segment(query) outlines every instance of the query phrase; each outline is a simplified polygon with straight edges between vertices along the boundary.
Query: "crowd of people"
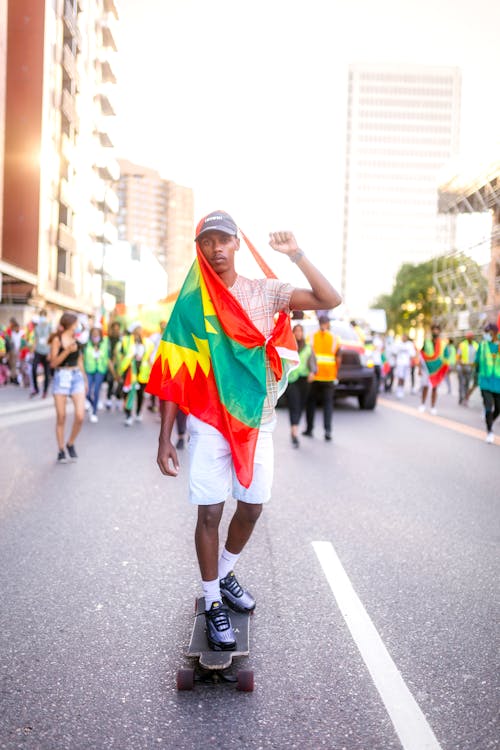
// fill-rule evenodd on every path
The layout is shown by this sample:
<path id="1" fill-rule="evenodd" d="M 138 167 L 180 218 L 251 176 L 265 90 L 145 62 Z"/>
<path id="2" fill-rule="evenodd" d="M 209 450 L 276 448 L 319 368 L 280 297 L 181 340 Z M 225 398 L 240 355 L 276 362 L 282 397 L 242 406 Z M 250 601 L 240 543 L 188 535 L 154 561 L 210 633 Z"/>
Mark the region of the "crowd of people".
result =
<path id="1" fill-rule="evenodd" d="M 0 384 L 27 388 L 30 398 L 47 398 L 50 384 L 56 410 L 56 435 L 58 448 L 57 461 L 63 463 L 77 458 L 75 442 L 83 424 L 86 411 L 90 423 L 98 423 L 101 409 L 122 411 L 126 428 L 142 420 L 145 390 L 165 325 L 161 320 L 158 330 L 149 335 L 144 332 L 140 322 L 135 322 L 125 327 L 118 321 L 111 322 L 107 332 L 91 318 L 83 318 L 71 312 L 65 312 L 55 321 L 50 321 L 44 309 L 23 328 L 14 317 L 8 325 L 0 329 Z M 66 406 L 69 397 L 74 407 L 73 423 L 66 439 Z M 180 441 L 178 447 L 182 448 L 185 430 L 179 418 Z M 153 412 L 159 409 L 152 397 L 149 407 Z"/>
<path id="2" fill-rule="evenodd" d="M 58 428 L 58 460 L 62 462 L 75 457 L 74 442 L 88 411 L 89 422 L 98 423 L 101 409 L 123 411 L 125 427 L 142 420 L 146 387 L 166 322 L 160 321 L 157 331 L 146 335 L 138 321 L 127 326 L 117 321 L 111 322 L 106 333 L 93 320 L 66 313 L 56 322 L 49 320 L 46 310 L 42 310 L 24 328 L 12 317 L 8 326 L 0 327 L 0 386 L 10 384 L 28 389 L 30 398 L 47 397 L 51 380 L 56 405 Z M 439 325 L 432 326 L 430 335 L 419 349 L 406 332 L 399 336 L 360 333 L 372 358 L 379 392 L 388 394 L 394 390 L 397 398 L 402 399 L 407 395 L 419 395 L 418 411 L 436 415 L 439 385 L 452 395 L 452 374 L 456 375 L 458 404 L 467 408 L 472 393 L 479 386 L 484 406 L 488 442 L 494 442 L 492 426 L 500 410 L 500 372 L 495 349 L 498 345 L 498 332 L 490 322 L 479 339 L 469 330 L 458 340 L 442 337 Z M 293 328 L 299 354 L 299 367 L 290 374 L 287 395 L 289 409 L 291 443 L 296 449 L 300 445 L 299 434 L 312 438 L 317 404 L 322 404 L 325 441 L 331 440 L 333 405 L 338 374 L 341 363 L 341 342 L 329 329 L 329 317 L 320 314 L 317 332 L 307 337 L 299 321 Z M 82 400 L 76 395 L 74 427 L 67 442 L 62 437 L 65 409 L 57 396 L 72 397 L 78 392 L 84 393 Z M 186 417 L 180 410 L 177 415 L 178 448 L 183 448 L 186 441 Z M 70 347 L 70 337 L 82 358 L 68 357 L 61 359 L 60 349 L 63 341 Z M 68 372 L 79 369 L 81 374 L 69 388 L 61 386 L 61 372 Z M 158 400 L 151 395 L 148 408 L 158 412 Z M 430 372 L 437 360 L 439 373 Z M 305 418 L 304 429 L 300 433 L 300 422 Z M 486 352 L 486 343 L 492 352 Z"/>
<path id="3" fill-rule="evenodd" d="M 391 393 L 396 383 L 395 395 L 399 400 L 410 394 L 414 395 L 419 393 L 423 396 L 418 409 L 423 412 L 427 410 L 427 399 L 430 384 L 428 363 L 429 359 L 438 359 L 444 366 L 439 383 L 443 382 L 448 395 L 452 395 L 453 391 L 451 375 L 456 374 L 458 386 L 457 396 L 459 405 L 468 407 L 470 397 L 478 384 L 478 362 L 476 358 L 480 343 L 471 331 L 467 331 L 464 337 L 456 343 L 454 338 L 443 338 L 439 324 L 433 324 L 429 336 L 419 348 L 406 332 L 397 337 L 374 334 L 369 341 L 375 365 L 380 392 Z M 431 385 L 430 414 L 437 415 L 437 389 Z"/>
<path id="4" fill-rule="evenodd" d="M 448 395 L 452 395 L 451 374 L 455 373 L 458 381 L 458 404 L 467 408 L 472 393 L 479 386 L 483 401 L 488 444 L 494 442 L 492 426 L 500 411 L 500 363 L 497 359 L 499 337 L 497 324 L 489 322 L 486 326 L 479 341 L 470 330 L 457 342 L 452 338 L 443 338 L 440 325 L 432 323 L 429 337 L 418 347 L 406 332 L 398 336 L 382 335 L 375 332 L 367 333 L 351 321 L 371 358 L 378 391 L 385 394 L 395 390 L 396 399 L 402 399 L 409 394 L 419 396 L 418 411 L 422 413 L 428 410 L 432 416 L 437 415 L 438 386 L 446 387 Z M 312 437 L 317 403 L 322 403 L 325 440 L 331 441 L 333 404 L 342 360 L 342 341 L 330 332 L 329 317 L 318 316 L 319 330 L 306 341 L 302 325 L 298 323 L 293 329 L 299 350 L 300 362 L 299 368 L 292 375 L 287 391 L 292 445 L 297 449 L 300 445 L 298 436 L 301 417 L 305 413 L 306 423 L 302 436 Z"/>

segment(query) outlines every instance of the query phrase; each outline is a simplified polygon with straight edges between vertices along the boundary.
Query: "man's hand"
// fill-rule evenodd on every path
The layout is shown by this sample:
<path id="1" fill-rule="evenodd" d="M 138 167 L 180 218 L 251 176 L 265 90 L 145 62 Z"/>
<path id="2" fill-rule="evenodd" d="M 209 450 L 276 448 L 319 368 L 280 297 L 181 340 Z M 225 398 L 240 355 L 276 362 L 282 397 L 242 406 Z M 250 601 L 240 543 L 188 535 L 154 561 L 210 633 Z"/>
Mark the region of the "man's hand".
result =
<path id="1" fill-rule="evenodd" d="M 270 232 L 270 239 L 269 243 L 273 250 L 288 255 L 294 255 L 299 249 L 297 242 L 292 232 L 286 231 L 281 231 L 279 232 Z"/>
<path id="2" fill-rule="evenodd" d="M 179 468 L 180 468 L 176 450 L 171 441 L 164 441 L 160 440 L 157 457 L 157 462 L 162 474 L 174 477 L 178 475 Z"/>

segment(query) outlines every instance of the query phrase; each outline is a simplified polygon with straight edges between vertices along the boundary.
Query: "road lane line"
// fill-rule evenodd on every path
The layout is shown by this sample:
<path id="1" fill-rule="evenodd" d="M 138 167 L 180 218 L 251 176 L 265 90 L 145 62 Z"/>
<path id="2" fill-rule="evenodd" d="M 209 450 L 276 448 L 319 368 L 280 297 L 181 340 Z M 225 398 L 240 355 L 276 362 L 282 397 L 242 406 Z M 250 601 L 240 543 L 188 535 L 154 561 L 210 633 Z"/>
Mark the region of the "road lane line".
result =
<path id="1" fill-rule="evenodd" d="M 323 541 L 314 541 L 312 545 L 337 602 L 338 606 L 387 710 L 404 750 L 442 750 L 434 734 L 423 713 L 408 688 L 353 587 L 331 543 Z"/>
<path id="2" fill-rule="evenodd" d="M 484 442 L 486 437 L 485 431 L 467 425 L 450 419 L 438 416 L 434 416 L 426 413 L 419 412 L 416 408 L 397 403 L 380 397 L 377 402 L 385 407 L 407 414 L 422 420 L 430 422 L 462 434 L 479 439 Z M 495 444 L 500 444 L 498 436 L 495 436 Z"/>

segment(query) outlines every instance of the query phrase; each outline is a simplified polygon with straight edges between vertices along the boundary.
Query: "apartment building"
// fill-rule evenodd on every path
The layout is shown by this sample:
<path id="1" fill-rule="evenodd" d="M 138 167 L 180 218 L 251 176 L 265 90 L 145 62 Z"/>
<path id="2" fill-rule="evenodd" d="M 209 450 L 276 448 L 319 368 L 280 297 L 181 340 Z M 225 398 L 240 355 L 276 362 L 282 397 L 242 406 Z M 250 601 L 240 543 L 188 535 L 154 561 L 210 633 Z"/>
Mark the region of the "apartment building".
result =
<path id="1" fill-rule="evenodd" d="M 359 314 L 368 308 L 377 295 L 391 291 L 394 277 L 403 262 L 418 263 L 452 248 L 455 234 L 455 216 L 438 214 L 437 201 L 438 171 L 458 152 L 459 138 L 461 76 L 458 68 L 411 65 L 351 65 L 349 72 L 342 272 L 342 294 L 351 314 Z"/>
<path id="2" fill-rule="evenodd" d="M 120 158 L 120 176 L 118 188 L 119 204 L 118 229 L 119 239 L 129 242 L 135 249 L 139 255 L 142 247 L 152 251 L 168 274 L 168 287 L 164 296 L 179 289 L 194 258 L 194 210 L 192 189 L 162 178 L 158 171 Z"/>
<path id="3" fill-rule="evenodd" d="M 89 313 L 99 308 L 102 292 L 100 271 L 106 244 L 116 240 L 117 232 L 110 217 L 118 212 L 118 199 L 113 187 L 120 173 L 113 151 L 112 122 L 116 113 L 115 96 L 118 9 L 115 0 L 22 0 L 7 0 L 8 11 L 7 26 L 3 219 L 0 265 L 3 280 L 0 316 L 4 318 L 7 310 L 23 308 L 28 315 L 33 308 L 41 305 Z"/>

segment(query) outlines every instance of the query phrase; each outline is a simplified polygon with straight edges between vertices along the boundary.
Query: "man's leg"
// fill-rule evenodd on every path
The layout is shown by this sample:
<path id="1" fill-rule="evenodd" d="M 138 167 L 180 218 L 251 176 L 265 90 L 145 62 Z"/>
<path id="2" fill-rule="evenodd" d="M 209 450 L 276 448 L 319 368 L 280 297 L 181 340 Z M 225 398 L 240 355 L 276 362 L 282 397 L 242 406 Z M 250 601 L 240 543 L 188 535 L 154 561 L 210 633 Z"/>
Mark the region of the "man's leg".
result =
<path id="1" fill-rule="evenodd" d="M 466 393 L 464 373 L 463 372 L 463 366 L 459 364 L 457 367 L 457 372 L 459 388 L 459 404 L 462 404 L 465 398 Z"/>
<path id="2" fill-rule="evenodd" d="M 325 440 L 331 440 L 333 410 L 334 392 L 334 386 L 333 382 L 324 382 L 322 388 L 323 394 L 323 406 L 324 422 Z"/>
<path id="3" fill-rule="evenodd" d="M 421 411 L 425 411 L 425 406 L 428 393 L 428 385 L 423 385 L 421 391 L 421 403 L 419 409 Z"/>
<path id="4" fill-rule="evenodd" d="M 95 381 L 96 373 L 87 373 L 88 389 L 87 395 L 87 399 L 91 405 L 91 412 L 95 414 L 97 411 L 97 403 L 95 403 L 94 395 L 95 393 Z"/>
<path id="5" fill-rule="evenodd" d="M 236 510 L 231 520 L 228 530 L 227 539 L 225 549 L 233 555 L 240 555 L 253 532 L 256 523 L 262 512 L 262 504 L 253 504 L 238 501 Z"/>
<path id="6" fill-rule="evenodd" d="M 463 403 L 468 406 L 469 393 L 471 382 L 472 374 L 472 369 L 470 366 L 466 366 L 463 373 L 464 383 L 464 390 Z"/>
<path id="7" fill-rule="evenodd" d="M 37 371 L 38 365 L 41 360 L 39 353 L 35 352 L 32 364 L 32 370 L 33 394 L 38 394 L 39 392 L 38 386 Z"/>
<path id="8" fill-rule="evenodd" d="M 311 436 L 313 432 L 315 415 L 317 398 L 317 392 L 318 384 L 315 380 L 311 385 L 306 404 L 306 430 L 302 434 L 309 436 Z"/>
<path id="9" fill-rule="evenodd" d="M 43 395 L 45 396 L 47 395 L 50 379 L 50 366 L 48 360 L 48 355 L 42 355 L 42 363 L 44 371 L 44 386 Z"/>
<path id="10" fill-rule="evenodd" d="M 494 402 L 494 409 L 492 417 L 492 424 L 493 424 L 500 414 L 500 393 L 495 393 L 493 394 Z"/>
<path id="11" fill-rule="evenodd" d="M 234 568 L 241 553 L 253 532 L 256 523 L 262 511 L 262 504 L 237 501 L 237 507 L 229 526 L 226 543 L 218 562 L 218 571 L 221 593 L 232 609 L 245 612 L 249 612 L 255 609 L 256 603 L 252 595 L 240 585 L 234 574 Z"/>
<path id="12" fill-rule="evenodd" d="M 178 437 L 176 445 L 176 449 L 183 449 L 185 445 L 185 439 L 187 420 L 187 415 L 183 411 L 179 409 L 176 416 L 176 421 L 177 435 Z"/>
<path id="13" fill-rule="evenodd" d="M 218 578 L 219 536 L 218 530 L 224 507 L 224 502 L 212 505 L 198 505 L 198 516 L 195 534 L 195 544 L 201 575 L 203 581 L 211 581 Z"/>
<path id="14" fill-rule="evenodd" d="M 251 536 L 265 504 L 270 500 L 274 469 L 273 422 L 261 426 L 255 451 L 253 477 L 250 485 L 247 489 L 239 482 L 233 465 L 233 481 L 232 494 L 237 502 L 237 506 L 228 528 L 226 543 L 219 560 L 219 573 L 221 593 L 232 609 L 249 612 L 255 608 L 256 604 L 254 597 L 240 585 L 234 574 L 234 567 L 241 553 Z"/>
<path id="15" fill-rule="evenodd" d="M 431 394 L 431 408 L 435 410 L 437 399 L 437 387 L 432 387 Z"/>
<path id="16" fill-rule="evenodd" d="M 492 432 L 493 421 L 494 399 L 493 395 L 490 391 L 486 390 L 481 390 L 482 397 L 484 406 L 484 412 L 487 434 Z"/>
<path id="17" fill-rule="evenodd" d="M 205 612 L 207 631 L 207 637 L 212 650 L 233 650 L 236 646 L 236 640 L 227 608 L 223 606 L 218 571 L 219 526 L 223 511 L 224 503 L 217 504 L 198 506 L 198 517 L 195 534 L 195 544 L 202 580 L 202 587 L 205 600 Z"/>

